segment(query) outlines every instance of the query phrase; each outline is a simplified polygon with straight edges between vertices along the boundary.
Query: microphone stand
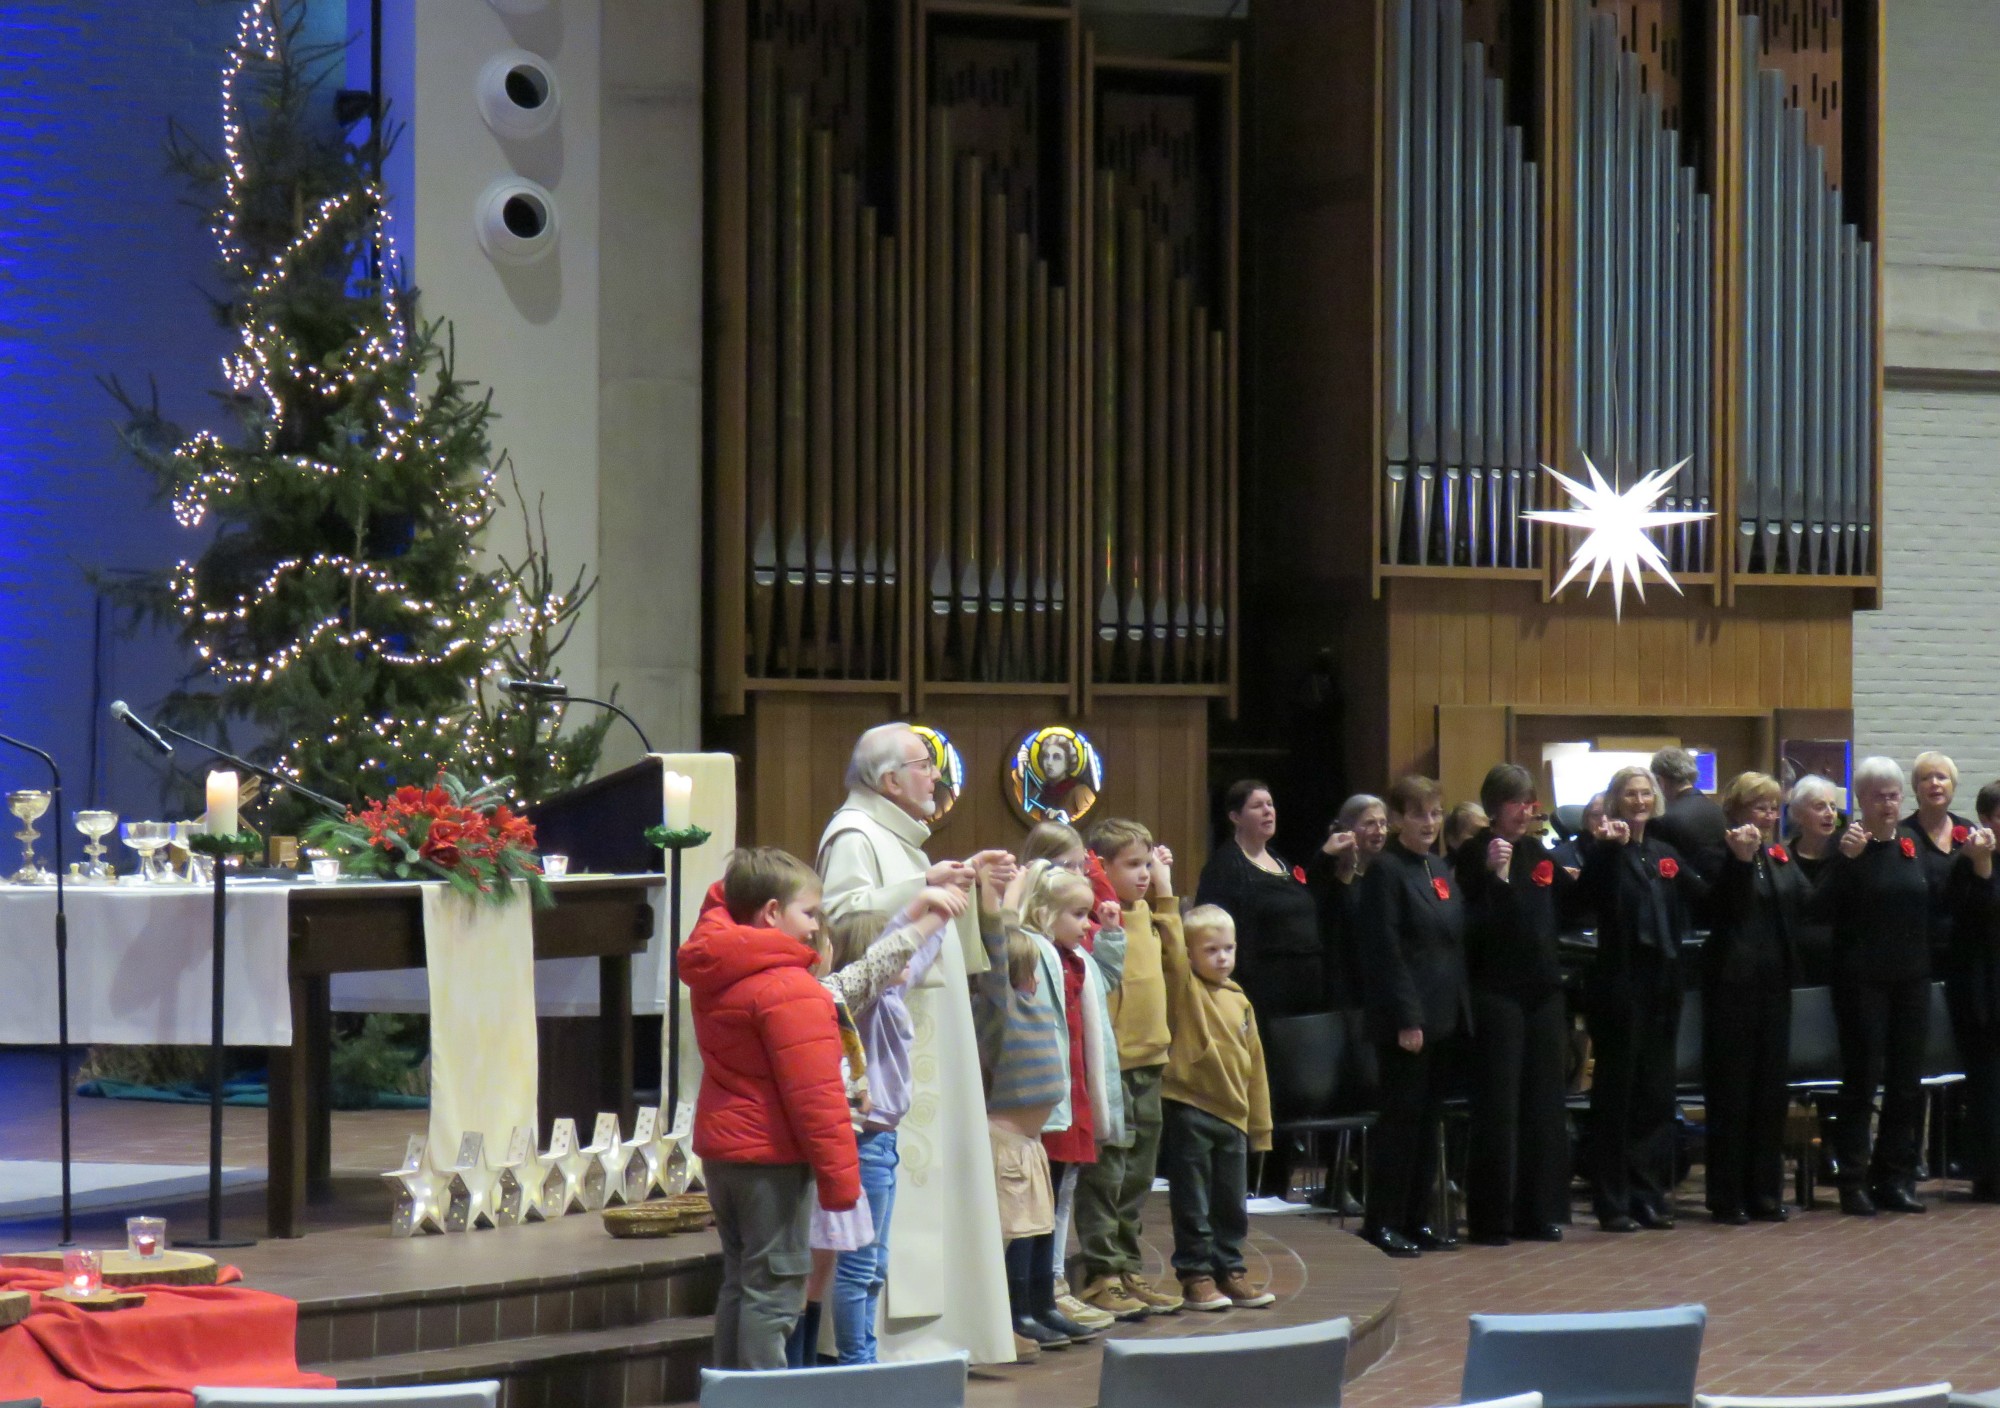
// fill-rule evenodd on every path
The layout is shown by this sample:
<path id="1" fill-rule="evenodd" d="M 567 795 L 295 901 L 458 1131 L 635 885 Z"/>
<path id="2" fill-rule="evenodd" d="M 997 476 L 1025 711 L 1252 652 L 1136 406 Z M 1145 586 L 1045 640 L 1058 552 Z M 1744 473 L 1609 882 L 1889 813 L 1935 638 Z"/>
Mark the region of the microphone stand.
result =
<path id="1" fill-rule="evenodd" d="M 639 738 L 644 753 L 650 754 L 654 752 L 647 735 L 635 719 L 623 708 L 608 700 L 571 694 L 565 690 L 551 689 L 511 689 L 507 691 L 519 698 L 554 704 L 579 703 L 592 705 L 612 712 L 632 727 Z"/>
<path id="2" fill-rule="evenodd" d="M 161 723 L 156 730 L 204 751 L 214 757 L 232 764 L 276 787 L 288 788 L 338 816 L 344 816 L 349 809 L 348 805 L 312 790 L 273 769 L 251 761 L 213 744 Z"/>
<path id="3" fill-rule="evenodd" d="M 59 1246 L 72 1246 L 72 1164 L 69 1013 L 67 982 L 67 936 L 63 842 L 63 790 L 59 765 L 50 753 L 18 739 L 0 733 L 0 744 L 38 756 L 51 771 L 51 813 L 55 817 L 54 838 L 56 902 L 55 917 L 55 939 L 57 970 L 61 1211 Z"/>

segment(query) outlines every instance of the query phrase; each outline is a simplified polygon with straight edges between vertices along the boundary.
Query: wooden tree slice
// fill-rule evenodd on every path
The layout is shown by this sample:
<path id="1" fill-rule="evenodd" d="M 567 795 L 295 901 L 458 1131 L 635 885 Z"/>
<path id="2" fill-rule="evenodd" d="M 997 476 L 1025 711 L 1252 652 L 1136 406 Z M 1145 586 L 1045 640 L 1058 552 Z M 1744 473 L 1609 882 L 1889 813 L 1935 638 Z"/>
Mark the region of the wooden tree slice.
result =
<path id="1" fill-rule="evenodd" d="M 213 1258 L 198 1253 L 169 1249 L 155 1259 L 143 1260 L 122 1249 L 103 1252 L 102 1279 L 107 1286 L 120 1287 L 150 1285 L 207 1286 L 218 1284 L 219 1266 Z M 0 1267 L 41 1270 L 60 1274 L 63 1268 L 61 1251 L 0 1255 Z"/>
<path id="2" fill-rule="evenodd" d="M 144 1304 L 147 1298 L 143 1293 L 106 1286 L 94 1294 L 84 1294 L 61 1287 L 43 1294 L 48 1297 L 91 1311 L 105 1311 L 135 1308 Z"/>
<path id="3" fill-rule="evenodd" d="M 31 1308 L 32 1300 L 30 1293 L 23 1291 L 0 1292 L 0 1328 L 11 1326 L 26 1318 Z"/>

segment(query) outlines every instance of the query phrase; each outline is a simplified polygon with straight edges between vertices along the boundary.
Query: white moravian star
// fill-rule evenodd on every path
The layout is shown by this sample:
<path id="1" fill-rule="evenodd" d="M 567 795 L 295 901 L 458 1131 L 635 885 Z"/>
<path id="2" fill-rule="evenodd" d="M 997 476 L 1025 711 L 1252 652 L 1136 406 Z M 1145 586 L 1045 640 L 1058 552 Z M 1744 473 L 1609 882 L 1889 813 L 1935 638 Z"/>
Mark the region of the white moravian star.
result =
<path id="1" fill-rule="evenodd" d="M 1556 588 L 1558 592 L 1589 568 L 1588 594 L 1608 571 L 1614 592 L 1614 614 L 1622 619 L 1622 586 L 1628 577 L 1643 602 L 1642 568 L 1650 568 L 1677 593 L 1681 592 L 1656 544 L 1647 535 L 1651 530 L 1713 518 L 1713 513 L 1657 510 L 1653 508 L 1675 476 L 1690 462 L 1687 458 L 1669 468 L 1654 470 L 1622 493 L 1606 481 L 1586 455 L 1584 459 L 1592 483 L 1586 486 L 1545 465 L 1544 470 L 1565 487 L 1574 505 L 1572 509 L 1529 511 L 1525 518 L 1585 530 L 1586 536 Z"/>

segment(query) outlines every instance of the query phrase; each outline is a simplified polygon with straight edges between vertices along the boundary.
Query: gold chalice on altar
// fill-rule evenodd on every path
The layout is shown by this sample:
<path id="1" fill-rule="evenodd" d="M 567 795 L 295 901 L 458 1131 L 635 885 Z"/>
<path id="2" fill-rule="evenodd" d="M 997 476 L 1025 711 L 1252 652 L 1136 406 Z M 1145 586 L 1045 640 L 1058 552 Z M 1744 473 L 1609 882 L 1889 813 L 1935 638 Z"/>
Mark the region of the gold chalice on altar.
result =
<path id="1" fill-rule="evenodd" d="M 51 799 L 50 793 L 44 790 L 24 790 L 7 793 L 9 812 L 23 823 L 23 828 L 14 835 L 23 845 L 22 867 L 8 878 L 11 883 L 26 884 L 44 883 L 52 877 L 35 862 L 34 843 L 40 835 L 33 823 L 47 812 Z"/>
<path id="2" fill-rule="evenodd" d="M 107 849 L 103 843 L 103 838 L 117 828 L 118 822 L 117 812 L 101 809 L 81 809 L 73 812 L 73 821 L 77 830 L 87 838 L 86 853 L 88 860 L 80 872 L 80 878 L 92 881 L 115 881 L 115 868 L 103 859 Z"/>

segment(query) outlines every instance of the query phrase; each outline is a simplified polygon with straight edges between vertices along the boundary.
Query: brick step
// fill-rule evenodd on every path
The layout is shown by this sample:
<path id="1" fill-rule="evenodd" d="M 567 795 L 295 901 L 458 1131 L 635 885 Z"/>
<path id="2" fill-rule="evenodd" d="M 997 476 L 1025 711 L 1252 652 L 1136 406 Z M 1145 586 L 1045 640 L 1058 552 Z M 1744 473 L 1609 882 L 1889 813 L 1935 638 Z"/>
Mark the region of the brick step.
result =
<path id="1" fill-rule="evenodd" d="M 697 1396 L 699 1369 L 710 1356 L 714 1324 L 708 1318 L 672 1317 L 633 1325 L 526 1337 L 302 1366 L 333 1378 L 341 1388 L 385 1387 L 498 1379 L 502 1382 L 501 1408 L 626 1408 L 630 1405 L 690 1401 Z"/>

